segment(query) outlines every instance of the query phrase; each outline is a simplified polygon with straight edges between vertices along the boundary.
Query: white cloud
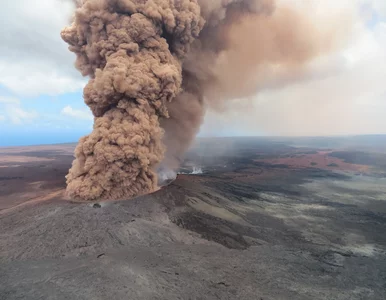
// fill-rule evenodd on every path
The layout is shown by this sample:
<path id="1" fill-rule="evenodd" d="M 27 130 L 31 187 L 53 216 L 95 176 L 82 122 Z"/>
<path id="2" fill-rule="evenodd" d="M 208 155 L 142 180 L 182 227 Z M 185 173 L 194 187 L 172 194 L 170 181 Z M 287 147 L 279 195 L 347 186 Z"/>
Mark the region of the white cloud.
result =
<path id="1" fill-rule="evenodd" d="M 18 99 L 10 97 L 6 97 L 0 96 L 0 104 L 18 104 L 21 102 Z"/>
<path id="2" fill-rule="evenodd" d="M 367 0 L 371 2 L 372 7 L 375 11 L 378 14 L 382 17 L 386 17 L 386 1 L 384 0 Z"/>
<path id="3" fill-rule="evenodd" d="M 73 77 L 61 74 L 60 69 L 51 68 L 49 65 L 39 65 L 39 62 L 26 62 L 22 65 L 13 65 L 12 63 L 0 61 L 0 79 L 0 83 L 15 93 L 21 96 L 38 96 L 42 94 L 51 95 L 52 96 L 69 92 L 74 92 L 83 88 L 84 84 L 84 81 L 76 78 L 76 76 Z M 2 69 L 10 71 L 5 75 L 1 73 Z M 29 72 L 24 72 L 26 68 Z"/>
<path id="4" fill-rule="evenodd" d="M 19 125 L 25 123 L 27 123 L 34 119 L 38 117 L 38 114 L 35 112 L 29 112 L 24 110 L 19 106 L 10 106 L 7 111 L 8 117 L 10 121 L 14 124 Z"/>
<path id="5" fill-rule="evenodd" d="M 70 106 L 67 106 L 62 109 L 61 114 L 64 115 L 72 117 L 77 119 L 84 120 L 93 120 L 93 117 L 90 111 L 84 110 L 78 110 L 74 109 Z"/>
<path id="6" fill-rule="evenodd" d="M 386 132 L 386 90 L 384 82 L 386 75 L 386 21 L 386 0 L 277 0 L 281 2 L 294 3 L 323 25 L 328 24 L 332 20 L 332 16 L 344 12 L 340 21 L 352 18 L 354 25 L 347 44 L 344 49 L 326 58 L 311 69 L 306 79 L 277 90 L 264 91 L 258 94 L 252 104 L 245 109 L 236 110 L 224 116 L 210 116 L 204 129 L 210 127 L 211 132 L 219 131 L 235 123 L 243 133 L 259 133 L 263 131 L 272 134 L 317 134 Z M 0 83 L 19 95 L 32 96 L 43 94 L 55 95 L 78 90 L 83 87 L 85 80 L 74 67 L 75 56 L 67 50 L 67 46 L 60 38 L 60 30 L 68 24 L 73 10 L 72 0 L 3 0 L 0 11 L 0 17 L 4 25 L 0 27 Z M 0 120 L 7 121 L 17 124 L 31 121 L 38 116 L 36 112 L 24 110 L 18 99 L 0 97 Z M 70 117 L 78 121 L 94 119 L 89 111 L 76 109 L 66 106 L 61 112 L 61 118 L 66 120 Z M 58 121 L 56 116 L 47 116 L 54 123 Z M 333 30 L 342 28 L 332 23 Z M 308 9 L 304 9 L 305 4 L 309 5 Z M 372 21 L 371 26 L 366 23 Z"/>
<path id="7" fill-rule="evenodd" d="M 16 125 L 20 125 L 25 123 L 29 123 L 38 117 L 38 114 L 34 111 L 28 111 L 23 109 L 19 100 L 15 98 L 5 97 L 0 97 L 0 110 L 3 114 L 1 115 L 3 120 L 9 120 L 12 124 Z"/>
<path id="8" fill-rule="evenodd" d="M 3 4 L 0 13 L 0 17 L 4 25 L 0 27 L 0 79 L 0 83 L 18 95 L 29 96 L 36 96 L 40 94 L 55 95 L 80 89 L 85 81 L 74 68 L 75 56 L 68 51 L 67 46 L 61 39 L 60 34 L 61 29 L 70 23 L 70 17 L 73 11 L 72 1 L 68 0 L 11 0 Z"/>
<path id="9" fill-rule="evenodd" d="M 6 120 L 6 117 L 2 115 L 0 115 L 0 122 L 2 122 Z"/>

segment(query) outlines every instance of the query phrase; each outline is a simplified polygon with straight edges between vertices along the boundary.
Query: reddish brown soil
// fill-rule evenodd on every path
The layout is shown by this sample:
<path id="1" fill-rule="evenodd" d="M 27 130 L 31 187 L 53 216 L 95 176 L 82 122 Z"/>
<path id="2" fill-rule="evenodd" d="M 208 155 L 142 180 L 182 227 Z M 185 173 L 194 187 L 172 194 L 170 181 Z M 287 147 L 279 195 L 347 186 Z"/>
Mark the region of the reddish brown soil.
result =
<path id="1" fill-rule="evenodd" d="M 291 168 L 299 169 L 308 168 L 312 168 L 332 170 L 336 170 L 358 172 L 368 173 L 370 168 L 369 166 L 356 164 L 347 163 L 340 159 L 333 157 L 328 155 L 332 152 L 326 151 L 320 151 L 315 154 L 303 154 L 295 155 L 288 157 L 281 157 L 270 159 L 258 159 L 254 161 L 258 162 L 267 163 L 273 165 L 286 165 Z"/>
<path id="2" fill-rule="evenodd" d="M 54 199 L 64 199 L 65 177 L 73 159 L 74 145 L 50 145 L 46 146 L 8 148 L 0 148 L 0 211 L 8 211 L 16 207 Z M 307 154 L 294 152 L 281 157 L 266 159 L 255 159 L 256 152 L 252 151 L 250 158 L 246 155 L 246 161 L 239 164 L 233 164 L 233 169 L 226 169 L 219 171 L 212 171 L 208 169 L 209 173 L 202 175 L 179 175 L 179 180 L 194 182 L 215 184 L 219 182 L 263 183 L 268 180 L 278 178 L 290 178 L 295 170 L 306 169 L 321 169 L 330 171 L 336 170 L 368 173 L 371 170 L 369 166 L 347 163 L 338 158 L 330 157 L 328 152 L 320 151 L 314 154 Z M 264 164 L 253 164 L 252 161 Z"/>
<path id="3" fill-rule="evenodd" d="M 45 201 L 57 199 L 63 199 L 65 184 L 65 177 L 73 159 L 73 155 L 74 145 L 48 145 L 46 146 L 40 146 L 0 148 L 0 214 L 10 211 L 21 206 L 34 204 Z"/>

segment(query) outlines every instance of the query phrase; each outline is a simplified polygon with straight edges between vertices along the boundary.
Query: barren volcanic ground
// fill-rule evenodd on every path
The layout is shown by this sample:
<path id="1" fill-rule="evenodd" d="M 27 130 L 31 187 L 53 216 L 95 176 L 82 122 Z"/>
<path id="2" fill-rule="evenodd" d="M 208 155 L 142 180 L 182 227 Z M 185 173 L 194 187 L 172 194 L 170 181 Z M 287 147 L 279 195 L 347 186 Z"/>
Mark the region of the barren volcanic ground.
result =
<path id="1" fill-rule="evenodd" d="M 181 173 L 174 182 L 152 194 L 126 201 L 91 203 L 76 203 L 64 198 L 65 175 L 71 164 L 74 145 L 57 145 L 0 149 L 0 299 L 256 299 L 260 300 L 293 299 L 386 299 L 386 137 L 372 137 L 295 139 L 241 138 L 201 139 L 189 153 L 181 168 Z M 202 174 L 189 174 L 194 166 L 196 171 L 202 169 Z"/>

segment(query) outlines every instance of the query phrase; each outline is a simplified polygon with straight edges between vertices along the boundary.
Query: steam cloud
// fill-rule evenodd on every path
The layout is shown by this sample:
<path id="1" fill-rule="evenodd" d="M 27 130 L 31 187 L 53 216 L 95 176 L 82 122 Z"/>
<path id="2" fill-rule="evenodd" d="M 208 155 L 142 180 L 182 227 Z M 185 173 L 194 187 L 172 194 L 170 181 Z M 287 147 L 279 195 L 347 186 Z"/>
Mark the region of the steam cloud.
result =
<path id="1" fill-rule="evenodd" d="M 155 190 L 157 186 L 157 169 L 172 170 L 177 168 L 184 153 L 189 147 L 200 127 L 207 107 L 221 109 L 224 101 L 250 96 L 260 89 L 269 86 L 279 85 L 302 72 L 305 65 L 312 59 L 332 47 L 333 41 L 331 34 L 314 27 L 308 19 L 289 7 L 276 6 L 273 0 L 78 0 L 73 24 L 62 31 L 62 38 L 70 45 L 69 49 L 77 55 L 76 66 L 82 74 L 91 77 L 84 90 L 84 100 L 95 116 L 94 129 L 90 135 L 81 138 L 75 152 L 76 157 L 67 177 L 67 192 L 72 198 L 85 200 L 129 198 Z"/>

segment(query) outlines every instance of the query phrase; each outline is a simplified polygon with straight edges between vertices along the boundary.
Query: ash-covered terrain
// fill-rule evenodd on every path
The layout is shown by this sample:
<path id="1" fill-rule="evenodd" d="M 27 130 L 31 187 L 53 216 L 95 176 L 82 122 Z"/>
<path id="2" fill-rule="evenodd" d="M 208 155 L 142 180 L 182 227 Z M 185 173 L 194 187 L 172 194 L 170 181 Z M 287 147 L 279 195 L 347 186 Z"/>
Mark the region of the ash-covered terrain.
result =
<path id="1" fill-rule="evenodd" d="M 57 145 L 0 149 L 0 299 L 262 299 L 266 300 L 287 299 L 386 299 L 386 136 L 375 137 L 274 139 L 264 138 L 234 138 L 200 139 L 187 155 L 176 181 L 151 194 L 125 201 L 90 203 L 78 203 L 64 197 L 65 176 L 71 164 L 74 145 Z"/>

